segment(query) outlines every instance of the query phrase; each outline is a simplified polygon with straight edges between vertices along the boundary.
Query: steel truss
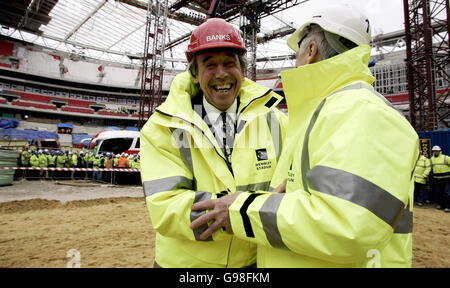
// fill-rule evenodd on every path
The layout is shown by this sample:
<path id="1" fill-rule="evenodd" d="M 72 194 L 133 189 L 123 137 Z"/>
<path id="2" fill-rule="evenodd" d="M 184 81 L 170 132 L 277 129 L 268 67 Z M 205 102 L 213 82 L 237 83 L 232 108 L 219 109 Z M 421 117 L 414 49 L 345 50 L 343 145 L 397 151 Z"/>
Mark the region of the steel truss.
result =
<path id="1" fill-rule="evenodd" d="M 430 131 L 441 128 L 448 128 L 450 111 L 449 102 L 450 82 L 449 73 L 450 53 L 448 44 L 449 42 L 449 25 L 448 21 L 449 5 L 449 0 L 404 0 L 405 32 L 406 39 L 407 57 L 406 61 L 407 69 L 409 99 L 410 111 L 410 121 L 413 127 L 418 131 Z M 438 90 L 437 85 L 444 88 Z"/>

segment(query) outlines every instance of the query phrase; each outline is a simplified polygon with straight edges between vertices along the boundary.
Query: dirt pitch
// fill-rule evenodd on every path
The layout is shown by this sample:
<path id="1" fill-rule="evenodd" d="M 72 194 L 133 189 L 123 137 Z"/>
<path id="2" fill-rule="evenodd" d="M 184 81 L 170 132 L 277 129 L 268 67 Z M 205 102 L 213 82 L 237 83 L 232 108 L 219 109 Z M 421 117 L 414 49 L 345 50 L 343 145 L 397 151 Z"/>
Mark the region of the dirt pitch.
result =
<path id="1" fill-rule="evenodd" d="M 77 259 L 69 251 L 75 248 L 79 253 L 81 267 L 153 267 L 155 232 L 152 227 L 144 202 L 142 188 L 125 186 L 117 187 L 90 183 L 70 182 L 63 183 L 39 181 L 20 181 L 11 186 L 0 187 L 0 267 L 54 267 L 63 268 Z M 413 260 L 413 267 L 450 267 L 450 214 L 428 207 L 414 207 Z"/>

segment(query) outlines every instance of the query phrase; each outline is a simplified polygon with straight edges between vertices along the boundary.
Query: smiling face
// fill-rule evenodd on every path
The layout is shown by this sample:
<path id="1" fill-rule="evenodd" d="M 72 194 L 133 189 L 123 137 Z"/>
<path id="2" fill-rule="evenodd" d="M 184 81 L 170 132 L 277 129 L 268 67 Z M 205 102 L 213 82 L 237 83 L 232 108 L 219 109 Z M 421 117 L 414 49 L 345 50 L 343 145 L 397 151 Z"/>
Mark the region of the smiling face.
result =
<path id="1" fill-rule="evenodd" d="M 197 65 L 197 74 L 195 78 L 195 82 L 198 83 L 205 96 L 207 101 L 221 111 L 226 111 L 233 103 L 239 93 L 244 75 L 242 71 L 238 56 L 235 52 L 229 51 L 215 51 L 213 52 L 207 52 L 196 56 Z"/>

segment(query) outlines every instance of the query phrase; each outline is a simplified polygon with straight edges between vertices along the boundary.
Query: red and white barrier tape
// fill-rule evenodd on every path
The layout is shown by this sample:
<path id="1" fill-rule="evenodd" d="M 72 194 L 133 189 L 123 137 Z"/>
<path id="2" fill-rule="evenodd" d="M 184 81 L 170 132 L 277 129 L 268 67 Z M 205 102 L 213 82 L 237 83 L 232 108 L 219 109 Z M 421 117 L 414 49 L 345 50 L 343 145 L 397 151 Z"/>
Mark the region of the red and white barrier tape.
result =
<path id="1" fill-rule="evenodd" d="M 35 167 L 0 167 L 0 170 L 30 170 L 43 171 L 47 170 L 54 171 L 109 171 L 130 172 L 140 172 L 140 169 L 122 168 L 70 168 L 63 168 L 49 167 L 45 168 Z"/>

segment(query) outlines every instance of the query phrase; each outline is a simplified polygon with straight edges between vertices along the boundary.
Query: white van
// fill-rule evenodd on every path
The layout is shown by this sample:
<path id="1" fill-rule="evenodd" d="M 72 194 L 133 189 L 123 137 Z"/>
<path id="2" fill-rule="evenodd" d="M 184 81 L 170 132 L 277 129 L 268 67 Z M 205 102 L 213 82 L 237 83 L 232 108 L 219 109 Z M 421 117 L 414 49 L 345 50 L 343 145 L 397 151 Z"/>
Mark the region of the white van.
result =
<path id="1" fill-rule="evenodd" d="M 111 152 L 117 154 L 124 152 L 130 154 L 135 154 L 139 153 L 140 149 L 140 131 L 116 130 L 110 130 L 108 131 L 103 131 L 94 136 L 91 141 L 90 147 L 93 148 L 95 153 L 102 152 Z"/>

